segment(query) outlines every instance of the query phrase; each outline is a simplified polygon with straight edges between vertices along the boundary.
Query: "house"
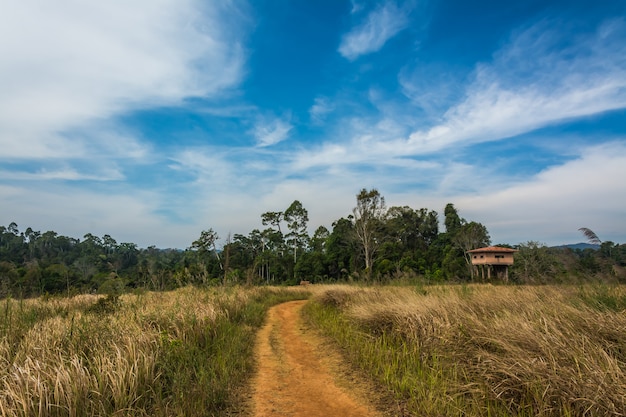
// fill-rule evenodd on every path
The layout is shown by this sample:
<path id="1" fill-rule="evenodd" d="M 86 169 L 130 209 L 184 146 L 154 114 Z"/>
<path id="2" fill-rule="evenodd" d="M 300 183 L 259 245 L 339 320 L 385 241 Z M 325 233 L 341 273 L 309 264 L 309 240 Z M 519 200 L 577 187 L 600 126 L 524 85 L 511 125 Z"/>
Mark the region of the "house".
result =
<path id="1" fill-rule="evenodd" d="M 494 246 L 491 246 L 467 251 L 467 253 L 471 258 L 471 262 L 477 273 L 480 271 L 481 276 L 484 281 L 485 277 L 485 269 L 487 272 L 487 279 L 491 278 L 492 271 L 498 277 L 508 280 L 508 267 L 514 263 L 514 254 L 518 250 L 502 247 Z"/>

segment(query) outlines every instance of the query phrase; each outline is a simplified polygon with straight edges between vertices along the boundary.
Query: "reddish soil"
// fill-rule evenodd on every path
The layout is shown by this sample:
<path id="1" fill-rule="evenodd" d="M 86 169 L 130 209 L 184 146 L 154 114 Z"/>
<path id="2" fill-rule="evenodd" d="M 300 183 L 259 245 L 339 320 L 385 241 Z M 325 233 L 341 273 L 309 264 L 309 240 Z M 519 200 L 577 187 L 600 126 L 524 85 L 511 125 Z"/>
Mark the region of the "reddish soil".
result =
<path id="1" fill-rule="evenodd" d="M 257 337 L 256 351 L 258 367 L 258 372 L 253 383 L 254 391 L 251 404 L 255 416 L 283 416 L 332 417 L 336 416 L 355 417 L 380 416 L 364 397 L 367 395 L 356 381 L 346 379 L 341 370 L 343 366 L 337 356 L 328 350 L 323 341 L 312 330 L 306 329 L 300 317 L 300 310 L 307 301 L 295 301 L 277 305 L 269 310 L 266 324 Z"/>

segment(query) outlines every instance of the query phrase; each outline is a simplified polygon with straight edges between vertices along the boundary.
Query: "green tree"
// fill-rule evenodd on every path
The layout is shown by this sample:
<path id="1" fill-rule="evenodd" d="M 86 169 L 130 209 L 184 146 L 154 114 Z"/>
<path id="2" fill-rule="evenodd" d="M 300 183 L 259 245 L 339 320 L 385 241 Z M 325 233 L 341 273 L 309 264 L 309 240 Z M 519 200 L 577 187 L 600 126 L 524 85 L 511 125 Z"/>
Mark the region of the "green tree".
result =
<path id="1" fill-rule="evenodd" d="M 444 210 L 444 222 L 445 228 L 447 233 L 451 235 L 455 235 L 462 225 L 463 221 L 459 216 L 456 209 L 452 203 L 448 203 Z"/>
<path id="2" fill-rule="evenodd" d="M 262 223 L 264 225 L 270 225 L 277 228 L 277 229 L 282 235 L 281 223 L 284 219 L 284 212 L 266 212 L 261 215 Z"/>
<path id="3" fill-rule="evenodd" d="M 358 251 L 357 243 L 355 239 L 354 226 L 353 222 L 349 219 L 341 218 L 332 224 L 333 229 L 328 238 L 325 245 L 326 253 L 326 260 L 328 267 L 328 272 L 329 276 L 337 280 L 345 278 L 349 274 L 350 270 L 356 267 L 354 261 L 356 252 Z"/>
<path id="4" fill-rule="evenodd" d="M 290 232 L 287 236 L 293 247 L 294 261 L 295 265 L 297 262 L 297 250 L 305 247 L 308 240 L 308 235 L 306 230 L 308 221 L 308 212 L 297 199 L 284 211 L 284 218 L 287 223 Z"/>
<path id="5" fill-rule="evenodd" d="M 386 213 L 385 199 L 381 195 L 377 189 L 367 190 L 364 188 L 356 195 L 357 205 L 353 210 L 354 222 L 354 229 L 364 258 L 367 277 L 369 280 L 372 272 L 374 257 L 383 240 L 383 236 L 381 233 L 384 217 Z"/>
<path id="6" fill-rule="evenodd" d="M 486 227 L 480 223 L 472 221 L 464 224 L 458 230 L 452 239 L 452 240 L 456 247 L 463 251 L 464 257 L 472 279 L 474 276 L 474 268 L 472 267 L 471 256 L 468 252 L 470 250 L 488 246 L 490 243 L 490 237 Z"/>
<path id="7" fill-rule="evenodd" d="M 406 266 L 413 265 L 413 269 L 418 270 L 420 265 L 425 263 L 425 257 L 429 247 L 436 239 L 438 235 L 438 219 L 436 211 L 429 211 L 424 208 L 416 210 L 404 205 L 404 207 L 392 207 L 387 211 L 386 228 L 386 233 L 390 239 L 387 243 L 387 247 L 391 247 L 394 253 L 389 255 L 402 260 L 401 263 Z"/>
<path id="8" fill-rule="evenodd" d="M 208 253 L 213 253 L 219 262 L 220 268 L 223 272 L 223 267 L 217 250 L 216 243 L 219 238 L 218 234 L 211 228 L 207 230 L 203 230 L 201 233 L 199 238 L 192 243 L 191 249 L 198 251 L 201 259 L 204 259 Z"/>
<path id="9" fill-rule="evenodd" d="M 536 241 L 528 241 L 528 242 L 517 245 L 518 252 L 515 255 L 515 261 L 511 269 L 513 279 L 519 282 L 533 284 L 542 283 L 546 283 L 554 280 L 560 270 L 558 260 L 548 247 Z"/>
<path id="10" fill-rule="evenodd" d="M 14 289 L 18 282 L 19 275 L 15 266 L 12 262 L 0 261 L 0 298 L 3 298 L 12 295 Z"/>
<path id="11" fill-rule="evenodd" d="M 322 253 L 326 253 L 326 249 L 327 241 L 330 236 L 329 230 L 324 226 L 319 226 L 315 231 L 312 238 L 310 243 L 312 251 Z"/>

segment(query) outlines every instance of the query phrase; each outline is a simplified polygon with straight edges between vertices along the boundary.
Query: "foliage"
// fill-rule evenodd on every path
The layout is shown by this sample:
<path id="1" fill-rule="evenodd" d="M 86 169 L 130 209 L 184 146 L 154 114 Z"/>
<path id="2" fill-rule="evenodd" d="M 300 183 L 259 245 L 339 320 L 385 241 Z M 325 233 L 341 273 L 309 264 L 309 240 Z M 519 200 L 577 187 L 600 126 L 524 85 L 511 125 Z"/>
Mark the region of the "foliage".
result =
<path id="1" fill-rule="evenodd" d="M 294 200 L 285 210 L 264 212 L 259 218 L 265 229 L 255 229 L 246 234 L 229 235 L 221 248 L 218 234 L 211 228 L 201 231 L 199 237 L 186 249 L 139 248 L 133 243 L 118 243 L 110 234 L 99 237 L 87 232 L 81 240 L 60 235 L 53 231 L 39 232 L 29 227 L 22 233 L 15 222 L 0 227 L 0 297 L 33 297 L 45 294 L 120 293 L 139 288 L 147 290 L 165 291 L 189 285 L 203 286 L 247 284 L 284 285 L 297 284 L 302 278 L 316 283 L 358 280 L 384 282 L 401 277 L 420 276 L 430 281 L 472 282 L 474 269 L 467 251 L 491 244 L 486 225 L 462 218 L 453 204 L 446 204 L 444 211 L 445 232 L 440 232 L 437 211 L 406 206 L 386 207 L 385 200 L 378 190 L 363 188 L 356 196 L 356 204 L 351 215 L 334 221 L 330 230 L 320 225 L 310 237 L 308 230 L 309 214 L 300 201 Z M 575 250 L 546 248 L 534 241 L 517 245 L 516 263 L 511 270 L 511 279 L 517 283 L 546 283 L 586 281 L 626 282 L 626 245 L 602 241 L 599 250 Z M 600 242 L 593 231 L 580 228 L 589 239 Z"/>
<path id="2" fill-rule="evenodd" d="M 353 210 L 354 230 L 364 258 L 366 275 L 369 279 L 374 263 L 374 257 L 378 249 L 383 242 L 385 236 L 382 232 L 382 227 L 386 209 L 385 200 L 376 189 L 367 190 L 364 187 L 356 197 L 358 203 Z"/>
<path id="3" fill-rule="evenodd" d="M 525 283 L 538 284 L 554 282 L 559 274 L 560 270 L 560 264 L 555 253 L 545 246 L 535 241 L 531 241 L 517 245 L 518 251 L 515 256 L 515 262 L 511 269 L 511 276 L 514 281 Z"/>

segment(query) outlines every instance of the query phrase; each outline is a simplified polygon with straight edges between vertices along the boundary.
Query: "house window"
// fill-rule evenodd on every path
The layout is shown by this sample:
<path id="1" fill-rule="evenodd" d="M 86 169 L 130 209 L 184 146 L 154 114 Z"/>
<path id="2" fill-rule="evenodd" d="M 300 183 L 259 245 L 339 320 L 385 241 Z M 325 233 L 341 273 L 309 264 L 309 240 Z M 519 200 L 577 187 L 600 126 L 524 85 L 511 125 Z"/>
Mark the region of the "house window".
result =
<path id="1" fill-rule="evenodd" d="M 504 258 L 504 255 L 495 255 L 496 260 L 497 259 Z"/>

